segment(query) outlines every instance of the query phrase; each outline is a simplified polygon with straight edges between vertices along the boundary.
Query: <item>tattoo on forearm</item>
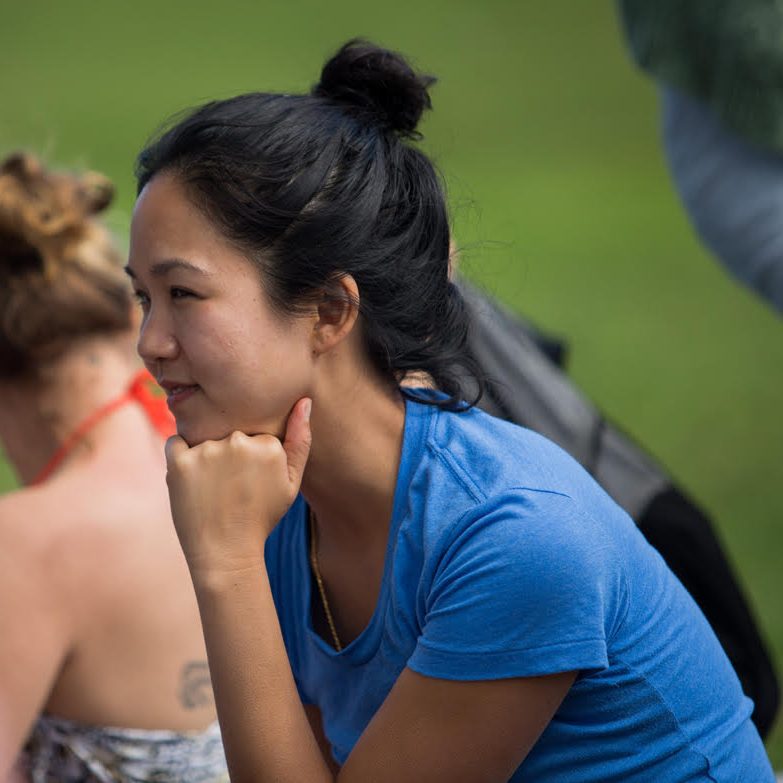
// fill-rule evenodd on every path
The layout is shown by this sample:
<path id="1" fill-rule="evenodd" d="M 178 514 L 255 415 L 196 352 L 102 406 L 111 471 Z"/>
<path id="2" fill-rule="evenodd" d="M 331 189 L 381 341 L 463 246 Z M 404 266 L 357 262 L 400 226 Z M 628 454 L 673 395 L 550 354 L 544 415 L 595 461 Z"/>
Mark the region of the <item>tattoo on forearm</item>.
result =
<path id="1" fill-rule="evenodd" d="M 179 695 L 182 705 L 187 709 L 196 709 L 213 706 L 214 702 L 208 665 L 206 661 L 192 661 L 185 664 L 180 680 Z"/>

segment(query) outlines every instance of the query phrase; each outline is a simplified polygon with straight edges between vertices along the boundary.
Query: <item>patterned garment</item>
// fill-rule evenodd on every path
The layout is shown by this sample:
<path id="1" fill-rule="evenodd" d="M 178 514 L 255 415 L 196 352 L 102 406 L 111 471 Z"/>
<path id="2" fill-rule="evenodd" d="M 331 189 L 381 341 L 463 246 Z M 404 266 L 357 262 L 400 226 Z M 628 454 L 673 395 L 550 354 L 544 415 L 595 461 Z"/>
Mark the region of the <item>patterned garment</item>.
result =
<path id="1" fill-rule="evenodd" d="M 37 721 L 25 750 L 27 769 L 31 783 L 230 783 L 218 725 L 214 723 L 203 732 L 179 733 L 171 731 L 100 727 L 44 715 Z"/>

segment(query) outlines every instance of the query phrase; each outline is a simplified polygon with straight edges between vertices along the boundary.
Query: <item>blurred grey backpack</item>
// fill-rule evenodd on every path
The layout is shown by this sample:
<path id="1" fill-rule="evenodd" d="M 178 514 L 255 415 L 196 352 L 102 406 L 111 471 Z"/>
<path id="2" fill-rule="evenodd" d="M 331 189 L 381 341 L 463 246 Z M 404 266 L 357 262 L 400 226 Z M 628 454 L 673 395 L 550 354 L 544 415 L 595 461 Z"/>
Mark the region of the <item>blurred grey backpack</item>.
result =
<path id="1" fill-rule="evenodd" d="M 753 719 L 762 738 L 770 731 L 779 705 L 779 689 L 776 674 L 754 618 L 709 518 L 677 487 L 665 470 L 607 419 L 579 392 L 562 368 L 565 347 L 562 342 L 543 333 L 461 280 L 458 284 L 471 314 L 469 349 L 487 377 L 487 391 L 479 405 L 488 412 L 541 433 L 565 449 L 586 468 L 620 506 L 627 511 L 650 543 L 656 548 L 702 609 L 736 670 L 746 694 L 755 702 Z"/>

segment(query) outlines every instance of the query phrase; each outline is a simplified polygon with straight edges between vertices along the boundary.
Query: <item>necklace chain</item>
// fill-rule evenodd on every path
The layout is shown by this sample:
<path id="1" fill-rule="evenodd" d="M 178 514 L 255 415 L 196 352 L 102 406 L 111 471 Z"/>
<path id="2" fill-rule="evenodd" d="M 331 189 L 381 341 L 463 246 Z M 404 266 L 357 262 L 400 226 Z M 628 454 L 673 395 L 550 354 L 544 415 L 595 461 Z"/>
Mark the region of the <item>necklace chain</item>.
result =
<path id="1" fill-rule="evenodd" d="M 335 649 L 339 652 L 343 649 L 337 631 L 333 616 L 330 608 L 325 589 L 318 562 L 317 549 L 317 527 L 315 514 L 311 508 L 309 514 L 310 542 L 310 565 L 317 585 L 325 615 L 332 637 Z"/>

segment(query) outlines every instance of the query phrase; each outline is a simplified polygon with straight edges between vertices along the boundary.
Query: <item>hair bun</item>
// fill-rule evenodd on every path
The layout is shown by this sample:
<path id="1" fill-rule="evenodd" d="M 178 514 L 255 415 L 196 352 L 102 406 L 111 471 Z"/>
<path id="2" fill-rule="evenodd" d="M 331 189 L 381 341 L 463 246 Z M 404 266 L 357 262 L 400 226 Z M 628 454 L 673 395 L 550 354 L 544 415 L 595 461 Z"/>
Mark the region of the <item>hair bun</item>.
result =
<path id="1" fill-rule="evenodd" d="M 346 43 L 324 66 L 319 84 L 313 88 L 312 95 L 328 98 L 359 110 L 379 124 L 403 136 L 418 137 L 416 127 L 425 109 L 430 109 L 432 104 L 427 90 L 436 81 L 435 77 L 417 74 L 400 54 L 359 39 L 355 39 Z"/>
<path id="2" fill-rule="evenodd" d="M 79 182 L 78 191 L 88 215 L 94 215 L 103 212 L 111 203 L 114 197 L 115 191 L 114 185 L 107 177 L 100 173 L 92 171 L 88 171 L 81 175 Z"/>
<path id="3" fill-rule="evenodd" d="M 42 270 L 50 277 L 76 238 L 90 233 L 91 217 L 105 209 L 112 200 L 114 189 L 112 183 L 103 175 L 93 172 L 87 172 L 80 175 L 50 171 L 33 155 L 17 151 L 0 162 L 0 266 L 18 273 L 25 271 L 36 273 Z"/>

